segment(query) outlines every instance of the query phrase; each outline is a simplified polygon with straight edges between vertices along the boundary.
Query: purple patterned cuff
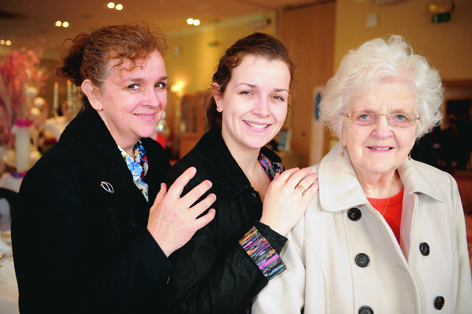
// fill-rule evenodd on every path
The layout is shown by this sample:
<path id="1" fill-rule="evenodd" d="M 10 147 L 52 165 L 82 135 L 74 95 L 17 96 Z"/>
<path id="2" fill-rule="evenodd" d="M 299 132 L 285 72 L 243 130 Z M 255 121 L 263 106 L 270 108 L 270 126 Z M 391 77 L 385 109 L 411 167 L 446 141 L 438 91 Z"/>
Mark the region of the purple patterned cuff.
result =
<path id="1" fill-rule="evenodd" d="M 286 267 L 282 260 L 275 250 L 271 247 L 269 243 L 259 232 L 255 227 L 252 227 L 239 242 L 239 243 L 246 252 L 256 264 L 268 280 L 272 279 L 286 270 Z"/>

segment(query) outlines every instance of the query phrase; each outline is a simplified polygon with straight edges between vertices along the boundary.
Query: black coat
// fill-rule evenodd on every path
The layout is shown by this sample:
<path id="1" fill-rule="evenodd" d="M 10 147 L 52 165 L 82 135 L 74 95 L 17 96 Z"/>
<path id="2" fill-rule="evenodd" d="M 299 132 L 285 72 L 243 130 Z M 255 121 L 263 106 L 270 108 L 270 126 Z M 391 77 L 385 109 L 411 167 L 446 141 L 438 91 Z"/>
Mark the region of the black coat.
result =
<path id="1" fill-rule="evenodd" d="M 254 190 L 249 181 L 228 150 L 217 127 L 204 135 L 193 149 L 172 167 L 166 180 L 169 187 L 190 165 L 196 167 L 197 173 L 184 190 L 183 195 L 208 178 L 213 184 L 210 191 L 216 195 L 216 202 L 210 207 L 216 209 L 216 216 L 209 224 L 197 232 L 188 243 L 169 257 L 176 270 L 171 276 L 168 285 L 168 293 L 169 313 L 203 314 L 208 313 L 220 314 L 245 313 L 252 300 L 266 285 L 268 281 L 259 268 L 238 242 L 255 224 L 258 229 L 276 251 L 280 252 L 286 240 L 266 226 L 257 222 L 262 216 L 262 202 L 258 192 Z M 265 147 L 260 151 L 273 162 L 280 162 L 280 158 L 273 152 Z"/>
<path id="2" fill-rule="evenodd" d="M 157 290 L 167 279 L 173 268 L 159 246 L 147 230 L 147 222 L 150 209 L 170 166 L 166 153 L 158 143 L 150 139 L 141 139 L 149 161 L 149 170 L 146 177 L 149 188 L 149 204 L 133 182 L 131 174 L 115 142 L 99 115 L 92 109 L 87 109 L 73 120 L 64 131 L 60 139 L 28 172 L 22 182 L 12 224 L 12 239 L 15 268 L 19 290 L 19 306 L 22 314 L 43 312 L 50 313 L 159 313 L 159 307 L 154 300 Z M 109 193 L 100 185 L 103 180 L 114 187 L 114 193 Z"/>

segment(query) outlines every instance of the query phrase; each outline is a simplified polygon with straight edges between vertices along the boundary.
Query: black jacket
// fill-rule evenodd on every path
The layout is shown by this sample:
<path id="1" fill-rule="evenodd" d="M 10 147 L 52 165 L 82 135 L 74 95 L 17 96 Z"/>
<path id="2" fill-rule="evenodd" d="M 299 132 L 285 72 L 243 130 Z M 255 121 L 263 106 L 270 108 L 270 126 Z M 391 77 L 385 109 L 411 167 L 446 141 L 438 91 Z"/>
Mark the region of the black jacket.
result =
<path id="1" fill-rule="evenodd" d="M 168 284 L 169 313 L 203 314 L 208 313 L 222 314 L 245 313 L 253 298 L 269 283 L 258 267 L 238 242 L 262 216 L 262 204 L 259 194 L 251 186 L 249 181 L 228 150 L 218 128 L 214 128 L 201 138 L 196 147 L 172 167 L 166 179 L 169 187 L 183 171 L 192 166 L 196 167 L 197 173 L 184 190 L 184 194 L 203 181 L 207 179 L 213 183 L 210 191 L 216 195 L 216 202 L 210 207 L 216 209 L 216 215 L 213 221 L 197 232 L 187 244 L 169 257 L 176 269 Z M 287 240 L 262 224 L 257 222 L 256 226 L 261 233 L 279 253 Z M 273 152 L 266 148 L 262 148 L 261 152 L 272 161 L 280 162 L 280 158 Z"/>
<path id="2" fill-rule="evenodd" d="M 155 302 L 155 294 L 160 285 L 164 284 L 173 268 L 167 258 L 146 228 L 150 208 L 170 166 L 166 153 L 159 144 L 149 139 L 141 139 L 149 161 L 149 170 L 146 177 L 149 188 L 149 204 L 133 182 L 131 174 L 116 144 L 102 120 L 93 109 L 87 109 L 73 120 L 64 131 L 58 143 L 49 150 L 28 172 L 22 182 L 12 224 L 12 239 L 15 268 L 19 290 L 19 306 L 22 314 L 43 312 L 50 313 L 158 313 L 159 306 Z M 113 185 L 114 193 L 110 193 L 100 186 L 102 180 Z"/>

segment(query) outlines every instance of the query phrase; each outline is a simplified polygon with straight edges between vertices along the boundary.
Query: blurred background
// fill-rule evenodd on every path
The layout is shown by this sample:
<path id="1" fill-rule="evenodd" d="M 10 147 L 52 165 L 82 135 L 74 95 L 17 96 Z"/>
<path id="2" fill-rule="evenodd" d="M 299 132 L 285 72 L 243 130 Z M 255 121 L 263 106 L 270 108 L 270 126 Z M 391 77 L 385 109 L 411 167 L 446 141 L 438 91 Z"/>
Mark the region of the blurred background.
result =
<path id="1" fill-rule="evenodd" d="M 286 168 L 308 166 L 319 162 L 338 140 L 319 121 L 317 111 L 325 84 L 336 71 L 343 56 L 350 50 L 373 38 L 399 33 L 439 71 L 445 86 L 444 117 L 442 123 L 417 143 L 411 157 L 452 173 L 458 184 L 468 225 L 469 254 L 472 247 L 472 164 L 471 160 L 472 140 L 471 104 L 472 96 L 472 0 L 466 0 L 183 0 L 121 0 L 115 3 L 97 0 L 66 1 L 54 0 L 0 0 L 0 189 L 18 191 L 23 175 L 45 151 L 57 141 L 62 131 L 77 112 L 76 89 L 69 82 L 56 78 L 55 71 L 61 51 L 68 47 L 67 39 L 105 25 L 144 20 L 155 22 L 161 26 L 169 38 L 169 49 L 164 57 L 169 79 L 168 102 L 166 112 L 153 137 L 163 145 L 174 163 L 193 147 L 204 132 L 203 123 L 195 107 L 199 94 L 210 86 L 211 78 L 219 58 L 230 45 L 240 38 L 256 31 L 269 33 L 282 39 L 295 54 L 297 67 L 291 89 L 291 110 L 280 135 L 270 146 L 277 150 Z M 26 141 L 27 149 L 20 152 L 17 142 L 21 138 Z"/>
<path id="2" fill-rule="evenodd" d="M 76 90 L 67 82 L 55 77 L 55 68 L 62 49 L 67 47 L 66 39 L 105 25 L 146 19 L 158 23 L 169 36 L 169 49 L 165 58 L 169 78 L 168 107 L 154 137 L 164 146 L 173 162 L 186 154 L 198 140 L 204 131 L 198 113 L 193 109 L 199 93 L 208 88 L 219 58 L 234 41 L 255 31 L 265 32 L 281 38 L 295 52 L 297 68 L 292 86 L 291 111 L 286 121 L 282 135 L 271 147 L 278 149 L 286 167 L 302 167 L 318 163 L 337 141 L 318 120 L 317 108 L 325 83 L 335 72 L 342 58 L 348 51 L 375 37 L 400 34 L 441 73 L 445 89 L 444 116 L 442 124 L 418 142 L 413 152 L 413 158 L 423 161 L 453 174 L 458 183 L 466 214 L 472 213 L 472 165 L 470 156 L 472 147 L 471 101 L 472 95 L 472 0 L 338 0 L 334 1 L 290 0 L 122 0 L 114 3 L 94 0 L 70 1 L 48 0 L 0 0 L 0 7 L 0 158 L 0 171 L 7 173 L 24 173 L 59 137 L 62 130 L 76 113 L 73 94 Z M 28 119 L 33 126 L 31 133 L 31 153 L 24 169 L 18 169 L 12 126 L 17 119 Z"/>

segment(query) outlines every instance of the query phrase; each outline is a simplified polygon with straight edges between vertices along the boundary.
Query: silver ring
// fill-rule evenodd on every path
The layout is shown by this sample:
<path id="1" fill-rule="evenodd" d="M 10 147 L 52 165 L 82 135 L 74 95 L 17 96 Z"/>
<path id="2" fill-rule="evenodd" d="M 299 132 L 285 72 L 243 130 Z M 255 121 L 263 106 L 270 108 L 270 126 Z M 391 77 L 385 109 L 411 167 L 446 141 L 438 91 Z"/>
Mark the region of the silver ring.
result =
<path id="1" fill-rule="evenodd" d="M 302 194 L 302 196 L 306 193 L 306 189 L 301 185 L 300 184 L 295 187 L 299 189 L 300 189 L 300 190 Z"/>

